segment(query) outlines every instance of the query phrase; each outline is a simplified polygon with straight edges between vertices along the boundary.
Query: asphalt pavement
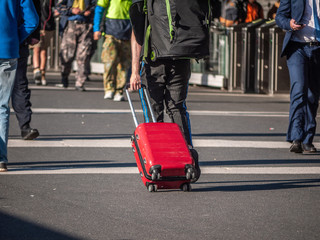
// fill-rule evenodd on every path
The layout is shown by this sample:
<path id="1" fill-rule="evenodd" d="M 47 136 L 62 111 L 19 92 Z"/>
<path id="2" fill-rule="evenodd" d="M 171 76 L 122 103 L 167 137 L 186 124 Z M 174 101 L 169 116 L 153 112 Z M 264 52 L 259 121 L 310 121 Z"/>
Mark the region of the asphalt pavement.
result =
<path id="1" fill-rule="evenodd" d="M 243 239 L 247 240 L 266 239 L 303 239 L 312 240 L 320 239 L 320 153 L 310 154 L 295 154 L 289 152 L 290 144 L 285 141 L 288 120 L 289 94 L 278 94 L 271 96 L 260 94 L 245 94 L 198 86 L 190 86 L 187 104 L 190 115 L 194 145 L 199 152 L 202 174 L 198 182 L 192 185 L 192 191 L 166 190 L 150 193 L 143 184 L 138 173 L 130 144 L 130 137 L 135 129 L 127 101 L 117 102 L 103 99 L 102 76 L 93 74 L 85 86 L 88 91 L 80 92 L 74 90 L 74 75 L 70 79 L 69 89 L 55 87 L 60 80 L 58 73 L 48 72 L 48 86 L 35 86 L 30 77 L 31 99 L 33 112 L 31 126 L 39 130 L 40 136 L 34 141 L 22 141 L 15 113 L 11 112 L 9 139 L 9 171 L 0 175 L 0 240 L 7 240 L 53 240 L 153 239 Z M 140 123 L 142 120 L 138 95 L 133 93 L 133 101 Z M 317 133 L 314 143 L 320 149 L 320 139 Z"/>

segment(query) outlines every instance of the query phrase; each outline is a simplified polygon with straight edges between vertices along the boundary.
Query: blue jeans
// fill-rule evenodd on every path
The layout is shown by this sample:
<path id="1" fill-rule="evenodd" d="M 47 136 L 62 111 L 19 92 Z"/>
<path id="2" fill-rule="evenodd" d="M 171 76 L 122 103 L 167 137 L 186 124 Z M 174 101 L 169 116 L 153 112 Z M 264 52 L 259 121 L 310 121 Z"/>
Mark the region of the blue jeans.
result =
<path id="1" fill-rule="evenodd" d="M 289 124 L 287 135 L 287 141 L 301 140 L 305 144 L 312 143 L 316 130 L 316 118 L 320 93 L 320 46 L 311 46 L 295 42 L 290 42 L 288 48 L 287 63 L 290 75 L 291 90 L 290 95 L 290 101 Z"/>
<path id="2" fill-rule="evenodd" d="M 7 154 L 8 133 L 9 129 L 9 119 L 10 113 L 9 102 L 13 87 L 15 79 L 16 72 L 17 66 L 17 59 L 0 59 L 0 163 L 8 163 Z"/>

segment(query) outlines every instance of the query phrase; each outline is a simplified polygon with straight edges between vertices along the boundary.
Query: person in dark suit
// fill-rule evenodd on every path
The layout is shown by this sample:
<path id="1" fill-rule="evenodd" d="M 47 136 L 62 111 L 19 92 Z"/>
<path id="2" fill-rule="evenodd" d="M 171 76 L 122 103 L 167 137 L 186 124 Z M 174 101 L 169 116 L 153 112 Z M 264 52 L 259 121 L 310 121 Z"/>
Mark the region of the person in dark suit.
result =
<path id="1" fill-rule="evenodd" d="M 286 56 L 290 77 L 290 83 L 291 87 L 290 96 L 290 102 L 289 123 L 287 135 L 287 141 L 292 143 L 290 148 L 290 152 L 299 153 L 306 152 L 308 153 L 317 151 L 313 144 L 313 140 L 316 132 L 316 118 L 318 106 L 320 90 L 320 36 L 319 17 L 320 15 L 319 0 L 281 0 L 279 8 L 276 15 L 276 22 L 278 26 L 287 31 L 283 43 L 282 53 L 281 56 Z"/>
<path id="2" fill-rule="evenodd" d="M 31 97 L 31 91 L 29 88 L 29 81 L 27 76 L 27 72 L 29 53 L 29 45 L 34 45 L 38 43 L 40 39 L 40 25 L 38 25 L 37 29 L 33 32 L 31 34 L 24 42 L 20 44 L 19 49 L 19 53 L 18 64 L 16 74 L 16 78 L 14 84 L 11 98 L 12 100 L 12 107 L 14 110 L 21 132 L 21 136 L 23 140 L 33 140 L 39 136 L 39 131 L 36 129 L 30 126 L 32 115 L 31 105 L 32 106 L 30 99 Z M 37 12 L 39 19 L 41 16 L 41 8 L 40 1 L 34 0 L 32 1 Z"/>

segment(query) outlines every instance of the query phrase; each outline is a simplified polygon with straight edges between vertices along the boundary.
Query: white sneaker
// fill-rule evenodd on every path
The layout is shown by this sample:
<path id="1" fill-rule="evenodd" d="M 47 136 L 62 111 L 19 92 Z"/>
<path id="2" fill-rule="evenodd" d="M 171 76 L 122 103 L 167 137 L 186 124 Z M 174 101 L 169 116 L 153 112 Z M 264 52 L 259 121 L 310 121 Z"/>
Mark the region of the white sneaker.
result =
<path id="1" fill-rule="evenodd" d="M 123 101 L 124 101 L 124 96 L 122 94 L 116 93 L 113 100 L 118 102 Z"/>
<path id="2" fill-rule="evenodd" d="M 113 97 L 113 92 L 111 91 L 107 91 L 104 96 L 104 99 L 112 99 Z"/>
<path id="3" fill-rule="evenodd" d="M 35 68 L 33 72 L 35 84 L 37 85 L 41 85 L 41 72 L 39 68 L 36 68 L 36 70 Z"/>
<path id="4" fill-rule="evenodd" d="M 45 70 L 41 70 L 41 84 L 44 86 L 48 85 L 47 84 L 47 83 L 45 76 L 45 72 L 46 74 Z"/>

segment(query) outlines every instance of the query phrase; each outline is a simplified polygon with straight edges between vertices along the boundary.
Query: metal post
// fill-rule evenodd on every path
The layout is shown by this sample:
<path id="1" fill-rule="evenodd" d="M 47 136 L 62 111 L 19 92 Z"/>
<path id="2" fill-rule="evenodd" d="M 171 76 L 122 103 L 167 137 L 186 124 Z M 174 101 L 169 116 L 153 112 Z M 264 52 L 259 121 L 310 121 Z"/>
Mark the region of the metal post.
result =
<path id="1" fill-rule="evenodd" d="M 55 49 L 54 53 L 55 51 L 54 64 L 54 68 L 57 72 L 59 69 L 59 53 L 60 49 L 59 38 L 59 22 L 60 18 L 58 16 L 56 19 L 55 17 L 56 24 L 55 41 Z"/>

